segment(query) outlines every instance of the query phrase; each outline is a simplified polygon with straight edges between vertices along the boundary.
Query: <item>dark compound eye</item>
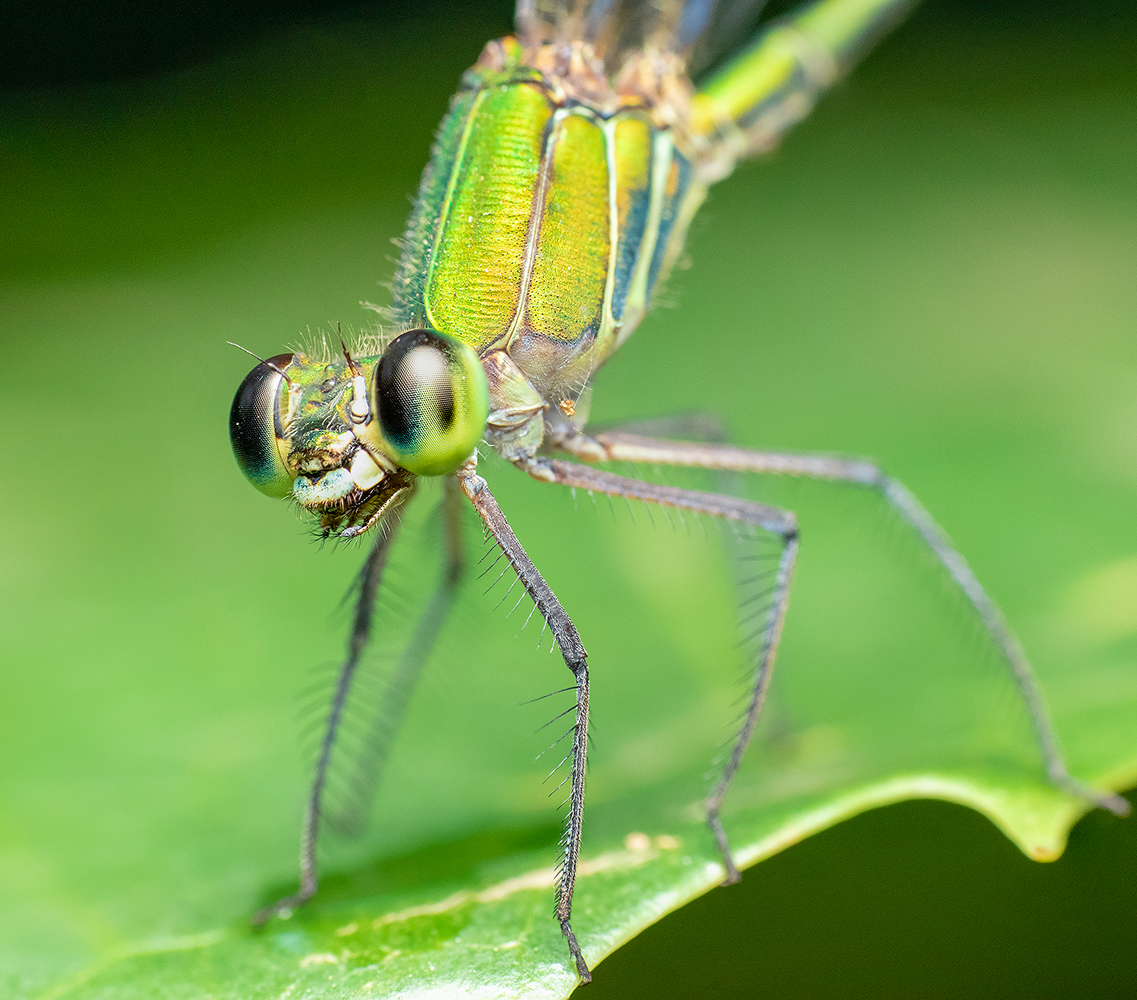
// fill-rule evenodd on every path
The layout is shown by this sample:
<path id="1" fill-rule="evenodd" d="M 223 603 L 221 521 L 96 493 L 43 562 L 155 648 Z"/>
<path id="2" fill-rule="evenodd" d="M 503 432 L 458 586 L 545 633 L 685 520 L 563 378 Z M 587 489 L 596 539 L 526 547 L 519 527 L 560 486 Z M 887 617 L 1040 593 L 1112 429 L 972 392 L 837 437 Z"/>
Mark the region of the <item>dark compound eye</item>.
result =
<path id="1" fill-rule="evenodd" d="M 376 367 L 374 382 L 375 405 L 384 440 L 396 459 L 405 469 L 420 475 L 442 475 L 454 471 L 470 455 L 483 433 L 488 412 L 487 388 L 481 365 L 473 351 L 460 341 L 429 330 L 413 330 L 399 336 L 387 348 Z"/>
<path id="2" fill-rule="evenodd" d="M 257 365 L 242 382 L 233 401 L 230 416 L 230 437 L 234 454 L 240 469 L 255 488 L 269 496 L 286 497 L 292 492 L 294 478 L 285 466 L 278 443 L 284 436 L 280 413 L 281 390 L 284 379 L 282 373 L 293 360 L 294 354 L 280 354 Z"/>

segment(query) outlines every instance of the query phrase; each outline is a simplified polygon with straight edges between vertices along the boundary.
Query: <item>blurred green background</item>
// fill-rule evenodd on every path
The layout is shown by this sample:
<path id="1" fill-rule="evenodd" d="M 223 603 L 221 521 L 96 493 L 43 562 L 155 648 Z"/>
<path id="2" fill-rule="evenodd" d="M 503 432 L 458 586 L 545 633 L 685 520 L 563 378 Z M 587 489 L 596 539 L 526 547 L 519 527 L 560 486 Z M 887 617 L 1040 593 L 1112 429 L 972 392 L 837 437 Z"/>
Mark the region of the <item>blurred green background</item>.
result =
<path id="1" fill-rule="evenodd" d="M 289 886 L 306 771 L 295 715 L 314 668 L 337 659 L 347 617 L 339 605 L 361 553 L 317 549 L 305 527 L 243 483 L 227 449 L 226 411 L 249 362 L 224 341 L 273 354 L 307 327 L 364 326 L 359 299 L 379 300 L 433 131 L 459 76 L 486 39 L 509 30 L 509 6 L 365 7 L 200 4 L 192 10 L 144 3 L 1 15 L 0 124 L 0 330 L 6 363 L 0 399 L 9 469 L 0 502 L 0 993 L 30 996 L 126 942 L 231 923 Z M 740 444 L 872 455 L 904 480 L 946 526 L 1024 638 L 1082 773 L 1121 780 L 1120 763 L 1093 736 L 1116 724 L 1112 706 L 1137 700 L 1137 17 L 1121 5 L 949 2 L 930 2 L 767 161 L 748 165 L 713 191 L 663 303 L 597 381 L 594 418 L 608 421 L 703 409 L 722 413 Z M 1131 996 L 1137 915 L 1137 824 L 1092 814 L 1076 827 L 1064 859 L 1033 866 L 983 818 L 951 805 L 911 802 L 854 819 L 752 869 L 739 887 L 712 893 L 665 920 L 602 964 L 589 996 Z M 476 596 L 461 608 L 450 654 L 425 681 L 380 829 L 360 848 L 331 845 L 330 869 L 511 823 L 541 829 L 554 821 L 529 764 L 542 711 L 513 707 L 560 684 L 561 673 Z M 604 610 L 618 587 L 640 588 L 632 611 L 662 632 L 675 618 L 658 587 L 640 582 L 608 523 L 496 467 L 493 482 L 518 531 L 580 623 L 595 669 L 636 656 L 638 639 Z M 636 785 L 646 751 L 620 727 L 637 724 L 637 696 L 653 678 L 651 658 L 598 695 L 594 789 L 600 801 Z M 843 496 L 785 486 L 776 498 L 825 516 L 806 525 L 801 581 L 825 578 L 826 533 L 847 522 L 901 561 L 915 559 L 901 537 Z M 785 671 L 839 647 L 851 626 L 840 615 L 788 625 Z M 699 630 L 674 625 L 668 655 L 707 658 Z M 890 636 L 905 607 L 882 605 L 872 634 Z M 473 733 L 457 761 L 441 731 Z M 415 812 L 419 784 L 431 787 L 431 809 Z M 952 608 L 935 575 L 925 574 L 930 593 Z"/>

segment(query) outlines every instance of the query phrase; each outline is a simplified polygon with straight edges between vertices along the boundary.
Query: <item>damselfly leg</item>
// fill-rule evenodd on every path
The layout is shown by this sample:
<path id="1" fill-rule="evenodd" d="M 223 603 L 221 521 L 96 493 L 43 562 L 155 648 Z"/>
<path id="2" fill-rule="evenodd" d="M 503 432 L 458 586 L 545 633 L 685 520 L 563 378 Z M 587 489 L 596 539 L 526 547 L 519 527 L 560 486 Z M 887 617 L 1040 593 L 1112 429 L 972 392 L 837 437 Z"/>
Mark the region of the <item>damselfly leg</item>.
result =
<path id="1" fill-rule="evenodd" d="M 535 478 L 576 488 L 712 516 L 755 528 L 780 538 L 781 546 L 770 604 L 761 633 L 750 696 L 743 720 L 722 775 L 707 802 L 707 821 L 723 859 L 725 874 L 724 884 L 736 883 L 740 877 L 719 817 L 723 801 L 748 747 L 761 714 L 769 684 L 788 605 L 790 585 L 798 547 L 796 518 L 788 511 L 735 497 L 680 488 L 632 479 L 577 464 L 555 460 L 536 460 L 525 468 Z"/>
<path id="2" fill-rule="evenodd" d="M 484 480 L 475 470 L 472 461 L 456 472 L 461 487 L 548 625 L 575 680 L 576 700 L 572 742 L 569 811 L 562 843 L 562 856 L 556 893 L 555 914 L 583 982 L 591 982 L 591 974 L 571 925 L 571 910 L 581 843 L 586 765 L 589 700 L 589 680 L 586 651 L 572 621 L 521 545 Z"/>
<path id="3" fill-rule="evenodd" d="M 318 889 L 318 844 L 321 828 L 326 820 L 327 782 L 353 683 L 371 636 L 373 615 L 388 557 L 398 529 L 399 516 L 387 517 L 359 574 L 355 609 L 347 654 L 340 670 L 327 716 L 308 798 L 301 842 L 301 883 L 297 892 L 258 912 L 253 922 L 260 925 L 278 914 L 285 915 L 311 898 Z M 442 577 L 397 664 L 388 689 L 383 716 L 378 716 L 354 781 L 365 786 L 352 789 L 352 799 L 366 806 L 380 779 L 390 749 L 437 636 L 449 612 L 463 574 L 464 563 L 461 539 L 461 499 L 457 483 L 447 476 L 440 513 L 443 524 L 444 554 Z"/>
<path id="4" fill-rule="evenodd" d="M 851 458 L 766 452 L 720 444 L 661 440 L 612 430 L 592 436 L 570 436 L 556 442 L 559 448 L 590 461 L 618 461 L 759 474 L 805 477 L 844 483 L 875 490 L 919 536 L 972 606 L 1012 677 L 1029 717 L 1048 780 L 1056 787 L 1117 815 L 1128 815 L 1129 803 L 1118 795 L 1102 792 L 1070 774 L 1037 680 L 1022 647 L 1002 613 L 944 531 L 908 489 L 871 462 Z M 711 817 L 715 816 L 738 763 L 732 758 L 722 781 L 709 801 Z"/>

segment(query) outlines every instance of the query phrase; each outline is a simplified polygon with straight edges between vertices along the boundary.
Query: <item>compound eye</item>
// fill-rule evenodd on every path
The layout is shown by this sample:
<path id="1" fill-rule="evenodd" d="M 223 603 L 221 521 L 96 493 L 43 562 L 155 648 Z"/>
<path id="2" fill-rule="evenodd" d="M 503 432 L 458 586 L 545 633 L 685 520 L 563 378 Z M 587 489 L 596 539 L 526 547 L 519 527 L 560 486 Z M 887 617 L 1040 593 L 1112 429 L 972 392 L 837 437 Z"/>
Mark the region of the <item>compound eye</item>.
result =
<path id="1" fill-rule="evenodd" d="M 443 475 L 454 471 L 467 459 L 484 433 L 488 410 L 488 396 L 484 373 L 475 353 L 464 343 L 433 331 L 419 329 L 402 334 L 389 345 L 376 366 L 374 388 L 376 407 L 384 440 L 396 461 L 409 471 L 421 475 Z"/>
<path id="2" fill-rule="evenodd" d="M 236 460 L 244 475 L 257 490 L 271 497 L 285 497 L 291 494 L 294 478 L 285 465 L 278 442 L 283 442 L 284 436 L 280 413 L 281 391 L 284 369 L 293 362 L 294 354 L 280 354 L 257 365 L 242 382 L 233 401 L 229 422 L 231 443 Z"/>

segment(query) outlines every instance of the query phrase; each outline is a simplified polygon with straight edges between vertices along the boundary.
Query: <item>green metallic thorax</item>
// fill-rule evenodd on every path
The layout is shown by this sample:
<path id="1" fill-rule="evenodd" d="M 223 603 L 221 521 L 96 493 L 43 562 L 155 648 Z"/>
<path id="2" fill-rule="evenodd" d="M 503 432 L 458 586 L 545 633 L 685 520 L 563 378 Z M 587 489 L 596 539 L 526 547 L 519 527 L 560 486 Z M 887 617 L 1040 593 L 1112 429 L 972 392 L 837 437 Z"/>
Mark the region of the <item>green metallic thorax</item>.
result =
<path id="1" fill-rule="evenodd" d="M 439 131 L 404 243 L 404 254 L 395 284 L 394 312 L 401 325 L 429 327 L 464 341 L 483 359 L 489 382 L 491 413 L 488 439 L 510 458 L 531 451 L 544 436 L 538 415 L 551 404 L 570 414 L 593 373 L 633 330 L 681 249 L 688 222 L 706 193 L 693 168 L 693 155 L 671 129 L 655 122 L 648 100 L 625 94 L 602 108 L 568 94 L 560 79 L 523 63 L 521 47 L 509 37 L 488 46 L 483 58 L 466 76 Z"/>

